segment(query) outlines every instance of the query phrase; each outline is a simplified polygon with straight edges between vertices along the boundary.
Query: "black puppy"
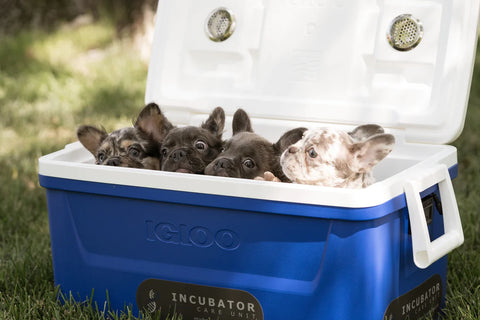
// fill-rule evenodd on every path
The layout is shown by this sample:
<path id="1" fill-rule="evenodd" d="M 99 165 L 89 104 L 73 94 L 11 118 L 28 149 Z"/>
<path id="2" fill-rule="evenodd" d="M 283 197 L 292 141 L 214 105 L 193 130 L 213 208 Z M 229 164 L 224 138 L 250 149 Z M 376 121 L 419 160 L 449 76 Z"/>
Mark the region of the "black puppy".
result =
<path id="1" fill-rule="evenodd" d="M 104 129 L 100 129 L 93 126 L 85 125 L 80 126 L 77 130 L 77 137 L 84 147 L 94 155 L 96 164 L 103 165 L 140 168 L 160 170 L 160 148 L 161 142 L 166 134 L 173 126 L 162 113 L 159 107 L 154 103 L 150 103 L 143 108 L 139 114 L 135 122 L 133 127 L 127 127 L 116 130 L 108 134 Z"/>
<path id="2" fill-rule="evenodd" d="M 168 171 L 190 173 L 203 174 L 206 166 L 215 159 L 222 149 L 222 135 L 225 123 L 225 115 L 224 111 L 221 107 L 217 107 L 212 112 L 207 120 L 199 127 L 194 126 L 178 127 L 170 130 L 163 140 L 161 152 L 163 159 L 162 158 L 161 170 Z"/>
<path id="3" fill-rule="evenodd" d="M 263 175 L 267 170 L 273 173 L 282 181 L 289 182 L 288 178 L 283 174 L 279 159 L 281 154 L 287 147 L 301 139 L 306 128 L 299 128 L 293 129 L 285 133 L 277 142 L 273 144 L 264 138 L 253 132 L 249 116 L 244 110 L 238 109 L 234 115 L 232 124 L 233 134 L 231 138 L 224 143 L 224 151 L 211 163 L 205 168 L 205 174 L 211 175 L 252 179 Z"/>

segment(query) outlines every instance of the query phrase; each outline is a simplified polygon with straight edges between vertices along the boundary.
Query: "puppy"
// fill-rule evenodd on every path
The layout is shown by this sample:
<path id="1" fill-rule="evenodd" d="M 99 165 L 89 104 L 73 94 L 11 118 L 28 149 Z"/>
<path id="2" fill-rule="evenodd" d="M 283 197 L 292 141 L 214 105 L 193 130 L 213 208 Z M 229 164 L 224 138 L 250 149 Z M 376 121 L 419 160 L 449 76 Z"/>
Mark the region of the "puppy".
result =
<path id="1" fill-rule="evenodd" d="M 215 159 L 222 149 L 222 135 L 225 123 L 225 115 L 224 111 L 221 107 L 217 107 L 212 112 L 204 123 L 200 127 L 192 126 L 180 127 L 174 128 L 168 132 L 163 141 L 161 152 L 162 158 L 161 170 L 176 172 L 203 174 L 206 166 Z"/>
<path id="2" fill-rule="evenodd" d="M 77 129 L 77 137 L 84 147 L 94 155 L 96 164 L 125 167 L 140 168 L 160 170 L 160 143 L 167 132 L 173 128 L 173 126 L 162 113 L 158 105 L 151 103 L 143 108 L 139 114 L 135 122 L 133 127 L 128 127 L 117 130 L 109 134 L 103 129 L 99 129 L 93 126 L 83 125 Z"/>
<path id="3" fill-rule="evenodd" d="M 376 125 L 363 125 L 349 133 L 329 128 L 323 128 L 306 131 L 302 139 L 285 150 L 280 160 L 283 171 L 287 177 L 296 183 L 347 188 L 364 188 L 373 183 L 374 179 L 371 171 L 374 166 L 391 152 L 395 141 L 393 135 L 384 133 L 384 129 Z"/>
<path id="4" fill-rule="evenodd" d="M 266 171 L 272 172 L 282 181 L 289 181 L 281 170 L 280 161 L 280 155 L 288 146 L 299 140 L 306 128 L 299 128 L 291 130 L 286 133 L 274 144 L 254 133 L 251 125 L 250 118 L 244 110 L 238 109 L 234 115 L 232 123 L 233 134 L 231 138 L 224 143 L 224 151 L 211 163 L 205 168 L 205 174 L 211 175 L 251 179 L 261 175 Z"/>

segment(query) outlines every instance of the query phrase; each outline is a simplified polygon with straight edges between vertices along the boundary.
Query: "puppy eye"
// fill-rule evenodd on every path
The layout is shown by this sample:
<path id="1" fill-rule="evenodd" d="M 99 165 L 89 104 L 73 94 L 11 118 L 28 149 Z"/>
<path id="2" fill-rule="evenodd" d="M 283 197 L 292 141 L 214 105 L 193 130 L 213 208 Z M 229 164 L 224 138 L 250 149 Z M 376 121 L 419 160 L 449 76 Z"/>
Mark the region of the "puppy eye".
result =
<path id="1" fill-rule="evenodd" d="M 316 158 L 318 154 L 317 153 L 313 147 L 307 150 L 308 154 L 311 158 Z"/>
<path id="2" fill-rule="evenodd" d="M 130 148 L 129 151 L 128 150 L 130 156 L 134 157 L 138 157 L 140 154 L 140 150 L 139 150 L 136 148 Z"/>
<path id="3" fill-rule="evenodd" d="M 161 150 L 161 154 L 165 157 L 166 157 L 168 152 L 166 148 L 164 148 Z"/>
<path id="4" fill-rule="evenodd" d="M 195 148 L 199 150 L 205 150 L 207 148 L 207 144 L 203 141 L 201 140 L 197 140 L 195 143 Z"/>
<path id="5" fill-rule="evenodd" d="M 103 161 L 105 157 L 104 153 L 102 152 L 98 154 L 97 157 L 97 158 L 100 163 L 103 162 Z"/>
<path id="6" fill-rule="evenodd" d="M 255 163 L 254 161 L 250 159 L 246 159 L 243 163 L 244 166 L 251 169 L 255 167 Z"/>

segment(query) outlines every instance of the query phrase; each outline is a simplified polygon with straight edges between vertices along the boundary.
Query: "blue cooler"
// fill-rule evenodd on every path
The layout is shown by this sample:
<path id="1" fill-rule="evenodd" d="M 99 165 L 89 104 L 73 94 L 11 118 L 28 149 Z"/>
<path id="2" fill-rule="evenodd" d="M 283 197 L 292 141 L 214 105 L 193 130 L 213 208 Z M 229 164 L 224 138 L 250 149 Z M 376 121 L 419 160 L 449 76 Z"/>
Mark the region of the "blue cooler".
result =
<path id="1" fill-rule="evenodd" d="M 93 157 L 78 141 L 39 159 L 39 179 L 47 194 L 55 284 L 78 300 L 92 299 L 102 307 L 107 300 L 112 309 L 180 314 L 187 320 L 224 320 L 415 319 L 438 312 L 444 304 L 447 270 L 447 253 L 463 243 L 463 232 L 451 179 L 457 175 L 457 149 L 447 144 L 462 132 L 474 58 L 480 0 L 423 1 L 225 0 L 159 1 L 145 101 L 156 102 L 175 125 L 199 125 L 216 105 L 222 106 L 228 114 L 225 137 L 229 137 L 233 112 L 240 106 L 250 114 L 254 130 L 274 142 L 289 128 L 330 126 L 348 130 L 364 122 L 381 124 L 397 139 L 393 152 L 374 169 L 376 183 L 364 189 L 344 189 L 94 165 Z"/>

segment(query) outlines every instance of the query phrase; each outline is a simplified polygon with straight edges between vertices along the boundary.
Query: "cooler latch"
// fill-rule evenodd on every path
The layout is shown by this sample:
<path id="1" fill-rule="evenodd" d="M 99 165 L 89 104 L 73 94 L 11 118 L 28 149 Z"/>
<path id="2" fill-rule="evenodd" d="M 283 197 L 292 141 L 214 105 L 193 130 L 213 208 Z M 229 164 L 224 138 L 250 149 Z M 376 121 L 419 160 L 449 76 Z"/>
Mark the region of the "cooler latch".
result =
<path id="1" fill-rule="evenodd" d="M 464 236 L 457 204 L 451 180 L 447 166 L 442 164 L 431 167 L 425 167 L 416 178 L 405 182 L 404 189 L 409 214 L 412 237 L 413 259 L 417 267 L 422 268 L 426 268 L 434 262 L 462 244 L 464 240 Z M 435 203 L 435 199 L 432 195 L 432 206 L 428 209 L 428 205 L 424 208 L 424 203 L 420 197 L 420 192 L 436 184 L 438 184 L 441 201 L 441 212 L 443 212 L 444 227 L 445 233 L 433 241 L 430 240 L 427 222 L 426 210 L 432 210 Z"/>
<path id="2" fill-rule="evenodd" d="M 422 199 L 422 203 L 423 209 L 425 213 L 425 217 L 427 225 L 430 225 L 433 221 L 434 210 L 436 209 L 439 214 L 443 216 L 443 211 L 440 199 L 436 193 L 432 193 L 423 198 Z M 409 223 L 409 225 L 408 234 L 411 235 L 411 227 Z"/>

